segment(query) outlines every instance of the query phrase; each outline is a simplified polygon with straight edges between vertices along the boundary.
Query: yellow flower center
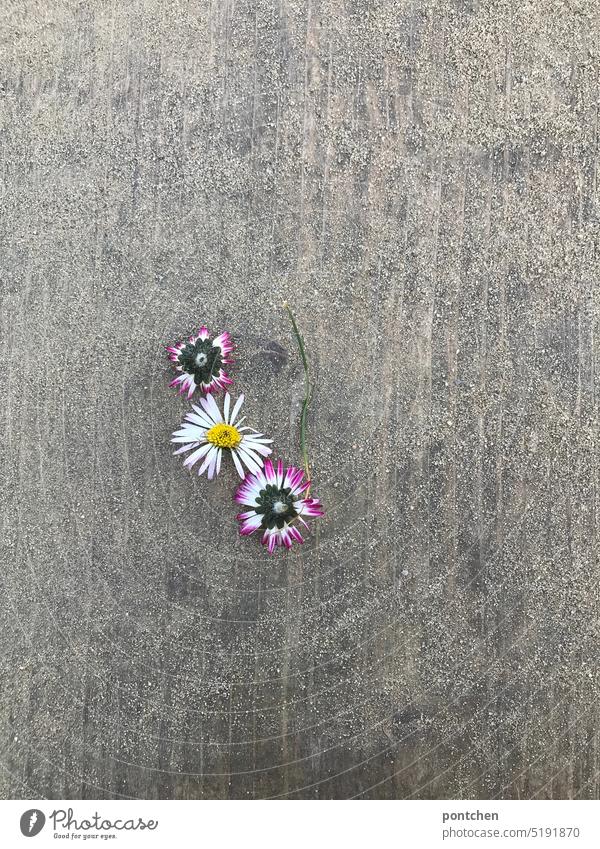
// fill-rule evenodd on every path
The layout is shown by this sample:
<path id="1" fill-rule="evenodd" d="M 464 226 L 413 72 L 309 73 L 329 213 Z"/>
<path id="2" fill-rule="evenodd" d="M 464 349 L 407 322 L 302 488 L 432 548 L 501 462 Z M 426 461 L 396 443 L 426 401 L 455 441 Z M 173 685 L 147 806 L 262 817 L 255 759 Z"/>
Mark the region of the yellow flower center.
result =
<path id="1" fill-rule="evenodd" d="M 216 447 L 230 449 L 237 447 L 242 440 L 242 436 L 238 430 L 233 426 L 225 423 L 220 423 L 215 425 L 206 432 L 206 439 Z"/>

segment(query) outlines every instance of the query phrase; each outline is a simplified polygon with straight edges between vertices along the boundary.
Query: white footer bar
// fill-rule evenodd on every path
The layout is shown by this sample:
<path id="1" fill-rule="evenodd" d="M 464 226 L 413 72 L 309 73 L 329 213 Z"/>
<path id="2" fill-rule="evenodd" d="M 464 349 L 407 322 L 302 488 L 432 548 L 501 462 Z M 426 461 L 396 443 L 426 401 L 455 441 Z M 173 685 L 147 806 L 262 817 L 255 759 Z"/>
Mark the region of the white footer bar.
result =
<path id="1" fill-rule="evenodd" d="M 128 847 L 197 847 L 255 849 L 325 849 L 349 849 L 386 844 L 386 849 L 397 847 L 521 847 L 547 849 L 600 847 L 600 802 L 592 801 L 166 801 L 70 801 L 27 800 L 23 801 L 0 801 L 0 847 L 26 846 L 36 847 L 76 845 Z"/>

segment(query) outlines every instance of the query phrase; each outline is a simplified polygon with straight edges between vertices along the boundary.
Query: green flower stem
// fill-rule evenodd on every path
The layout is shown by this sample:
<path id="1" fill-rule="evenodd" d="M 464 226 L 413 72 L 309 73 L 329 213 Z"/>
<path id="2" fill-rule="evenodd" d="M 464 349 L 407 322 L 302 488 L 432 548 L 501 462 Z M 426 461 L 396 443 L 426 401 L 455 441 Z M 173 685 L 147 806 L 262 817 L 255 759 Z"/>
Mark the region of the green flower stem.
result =
<path id="1" fill-rule="evenodd" d="M 311 396 L 312 389 L 309 377 L 309 369 L 303 339 L 300 333 L 294 316 L 288 304 L 284 302 L 284 307 L 288 312 L 292 325 L 293 330 L 298 346 L 304 370 L 305 382 L 305 396 L 303 400 L 300 421 L 300 445 L 303 457 L 305 472 L 308 480 L 310 481 L 310 471 L 306 441 L 306 423 L 307 411 Z M 310 487 L 306 494 L 310 493 Z"/>

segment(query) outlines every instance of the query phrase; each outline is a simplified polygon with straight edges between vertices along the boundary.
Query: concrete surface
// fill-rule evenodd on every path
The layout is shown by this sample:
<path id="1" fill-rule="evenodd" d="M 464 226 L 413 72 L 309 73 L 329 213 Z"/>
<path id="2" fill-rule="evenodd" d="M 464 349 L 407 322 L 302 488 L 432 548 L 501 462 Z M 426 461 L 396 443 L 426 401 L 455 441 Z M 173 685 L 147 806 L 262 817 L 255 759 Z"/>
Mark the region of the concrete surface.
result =
<path id="1" fill-rule="evenodd" d="M 591 798 L 599 795 L 598 694 L 598 208 L 597 185 L 600 4 L 581 0 L 395 2 L 143 0 L 9 0 L 1 6 L 1 463 L 3 467 L 0 676 L 0 796 L 9 797 Z M 167 388 L 170 372 L 162 347 L 203 322 L 237 339 L 236 387 L 246 393 L 249 420 L 273 435 L 283 457 L 298 461 L 297 428 L 303 376 L 282 301 L 292 303 L 305 336 L 317 388 L 309 422 L 315 489 L 328 510 L 303 549 L 272 558 L 236 533 L 230 471 L 213 484 L 186 473 L 167 442 L 187 406 Z"/>

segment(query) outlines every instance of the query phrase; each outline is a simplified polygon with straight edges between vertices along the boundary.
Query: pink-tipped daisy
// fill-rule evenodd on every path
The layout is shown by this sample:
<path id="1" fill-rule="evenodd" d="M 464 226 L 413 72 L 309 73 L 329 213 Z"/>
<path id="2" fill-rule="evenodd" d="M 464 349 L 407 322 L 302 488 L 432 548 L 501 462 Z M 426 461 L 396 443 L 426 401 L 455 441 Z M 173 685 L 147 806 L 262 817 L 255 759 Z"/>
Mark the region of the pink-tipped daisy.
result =
<path id="1" fill-rule="evenodd" d="M 223 450 L 230 453 L 238 473 L 242 479 L 245 475 L 245 467 L 251 472 L 260 472 L 264 458 L 273 452 L 268 445 L 273 440 L 264 438 L 262 434 L 247 426 L 239 427 L 245 418 L 237 419 L 245 397 L 240 394 L 230 414 L 231 396 L 226 391 L 222 414 L 211 394 L 200 399 L 200 407 L 192 405 L 193 411 L 187 414 L 181 428 L 173 433 L 171 443 L 184 443 L 174 454 L 192 451 L 184 461 L 184 466 L 190 469 L 200 460 L 204 459 L 197 473 L 201 475 L 206 471 L 209 479 L 213 479 L 220 471 Z"/>
<path id="2" fill-rule="evenodd" d="M 179 386 L 178 394 L 187 393 L 189 399 L 197 388 L 205 395 L 224 389 L 233 383 L 222 366 L 232 363 L 229 355 L 235 348 L 227 331 L 212 339 L 207 328 L 203 326 L 187 340 L 166 347 L 169 357 L 180 374 L 171 381 L 170 386 Z"/>
<path id="3" fill-rule="evenodd" d="M 300 523 L 308 527 L 303 517 L 325 515 L 319 499 L 302 497 L 311 484 L 304 480 L 304 471 L 293 466 L 284 470 L 283 462 L 279 459 L 276 469 L 270 459 L 265 461 L 264 468 L 248 475 L 236 490 L 235 501 L 252 509 L 238 515 L 241 535 L 250 535 L 259 529 L 263 531 L 262 543 L 268 547 L 269 554 L 273 552 L 278 545 L 290 549 L 294 540 L 300 543 L 304 541 L 296 523 Z"/>

